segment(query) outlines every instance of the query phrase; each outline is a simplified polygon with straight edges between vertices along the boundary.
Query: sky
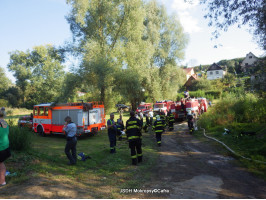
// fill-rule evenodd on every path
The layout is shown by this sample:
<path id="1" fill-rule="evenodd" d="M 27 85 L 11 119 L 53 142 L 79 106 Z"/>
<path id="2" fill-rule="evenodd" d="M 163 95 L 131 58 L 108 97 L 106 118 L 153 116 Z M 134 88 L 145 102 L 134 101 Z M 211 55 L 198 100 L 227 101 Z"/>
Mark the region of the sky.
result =
<path id="1" fill-rule="evenodd" d="M 9 52 L 17 50 L 22 51 L 31 50 L 33 46 L 52 44 L 57 46 L 62 45 L 67 41 L 70 41 L 72 36 L 70 29 L 65 17 L 70 11 L 70 7 L 66 4 L 65 0 L 0 0 L 0 66 L 4 68 L 8 78 L 15 82 L 13 75 L 8 71 L 7 66 L 9 62 Z M 191 67 L 198 65 L 211 64 L 219 61 L 223 59 L 230 59 L 234 58 L 245 57 L 247 53 L 252 52 L 258 57 L 263 55 L 264 53 L 252 39 L 252 35 L 248 31 L 246 26 L 239 29 L 235 27 L 231 27 L 227 32 L 222 32 L 220 39 L 213 41 L 211 39 L 211 34 L 215 29 L 207 26 L 208 22 L 204 17 L 203 5 L 199 5 L 198 0 L 193 0 L 194 4 L 185 3 L 184 0 L 157 0 L 165 6 L 169 15 L 175 13 L 183 26 L 184 30 L 189 36 L 189 43 L 185 51 L 185 59 L 180 64 L 187 65 Z M 213 48 L 217 43 L 222 45 L 217 48 Z M 71 65 L 70 61 L 65 65 Z"/>

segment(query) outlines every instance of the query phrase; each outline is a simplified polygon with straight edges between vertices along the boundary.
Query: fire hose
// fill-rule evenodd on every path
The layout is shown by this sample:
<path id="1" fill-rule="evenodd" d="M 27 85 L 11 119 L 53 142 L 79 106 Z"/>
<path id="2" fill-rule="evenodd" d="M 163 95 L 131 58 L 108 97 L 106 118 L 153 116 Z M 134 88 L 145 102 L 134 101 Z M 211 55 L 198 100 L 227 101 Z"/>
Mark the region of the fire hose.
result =
<path id="1" fill-rule="evenodd" d="M 259 163 L 266 164 L 266 162 L 262 161 L 249 158 L 248 158 L 237 153 L 233 150 L 230 148 L 225 144 L 217 139 L 206 135 L 205 130 L 205 129 L 200 127 L 201 130 L 202 128 L 204 136 L 209 139 L 213 140 L 223 145 L 225 148 L 238 157 L 240 157 L 247 160 L 252 161 Z M 196 128 L 197 126 L 197 119 L 196 121 Z"/>

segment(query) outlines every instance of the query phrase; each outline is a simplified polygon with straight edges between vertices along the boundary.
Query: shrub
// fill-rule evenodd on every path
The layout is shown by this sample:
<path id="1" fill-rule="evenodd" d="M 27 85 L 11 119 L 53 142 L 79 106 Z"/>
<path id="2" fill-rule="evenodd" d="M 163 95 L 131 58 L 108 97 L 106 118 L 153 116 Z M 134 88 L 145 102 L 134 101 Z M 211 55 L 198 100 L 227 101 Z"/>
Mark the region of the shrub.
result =
<path id="1" fill-rule="evenodd" d="M 14 121 L 9 120 L 9 122 L 8 123 L 10 128 L 9 137 L 10 146 L 11 150 L 23 151 L 27 151 L 31 149 L 32 138 L 31 137 L 31 132 L 26 128 L 21 128 L 16 125 L 15 125 Z"/>
<path id="2" fill-rule="evenodd" d="M 218 101 L 214 107 L 213 107 L 206 113 L 202 116 L 199 122 L 201 126 L 207 128 L 218 125 L 226 125 L 230 124 L 234 122 L 243 123 L 266 123 L 265 117 L 266 115 L 266 100 L 263 98 L 259 98 L 255 95 L 250 93 L 242 93 L 240 97 L 238 95 L 240 94 L 230 93 L 224 94 L 222 99 Z"/>
<path id="3" fill-rule="evenodd" d="M 182 97 L 183 99 L 184 97 L 185 96 L 181 93 L 178 93 L 177 95 L 177 99 L 175 100 L 180 101 Z"/>
<path id="4" fill-rule="evenodd" d="M 195 98 L 200 97 L 205 97 L 205 92 L 201 90 L 196 90 L 198 91 L 189 91 L 190 98 L 191 96 L 192 98 L 195 97 Z"/>
<path id="5" fill-rule="evenodd" d="M 219 99 L 222 93 L 221 91 L 215 90 L 209 90 L 211 91 L 206 91 L 205 93 L 206 95 L 210 95 L 215 99 Z"/>
<path id="6" fill-rule="evenodd" d="M 0 107 L 7 107 L 8 105 L 8 101 L 4 99 L 0 99 Z"/>

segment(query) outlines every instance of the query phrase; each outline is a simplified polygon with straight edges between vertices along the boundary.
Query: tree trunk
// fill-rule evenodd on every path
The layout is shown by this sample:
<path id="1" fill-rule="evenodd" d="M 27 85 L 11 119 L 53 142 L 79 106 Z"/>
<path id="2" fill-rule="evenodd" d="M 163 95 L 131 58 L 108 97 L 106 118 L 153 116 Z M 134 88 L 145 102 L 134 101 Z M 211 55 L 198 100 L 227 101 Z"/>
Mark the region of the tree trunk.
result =
<path id="1" fill-rule="evenodd" d="M 105 88 L 103 85 L 101 88 L 101 95 L 100 99 L 104 104 L 105 102 Z"/>

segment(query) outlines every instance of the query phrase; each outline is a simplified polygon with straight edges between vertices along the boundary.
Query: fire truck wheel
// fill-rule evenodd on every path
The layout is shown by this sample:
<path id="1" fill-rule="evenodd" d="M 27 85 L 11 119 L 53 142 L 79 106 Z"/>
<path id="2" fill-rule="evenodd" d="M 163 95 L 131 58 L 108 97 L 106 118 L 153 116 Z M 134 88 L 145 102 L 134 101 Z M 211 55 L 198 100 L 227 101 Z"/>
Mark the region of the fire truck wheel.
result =
<path id="1" fill-rule="evenodd" d="M 39 135 L 45 137 L 45 134 L 42 127 L 40 126 L 37 127 L 37 133 L 38 131 Z"/>

